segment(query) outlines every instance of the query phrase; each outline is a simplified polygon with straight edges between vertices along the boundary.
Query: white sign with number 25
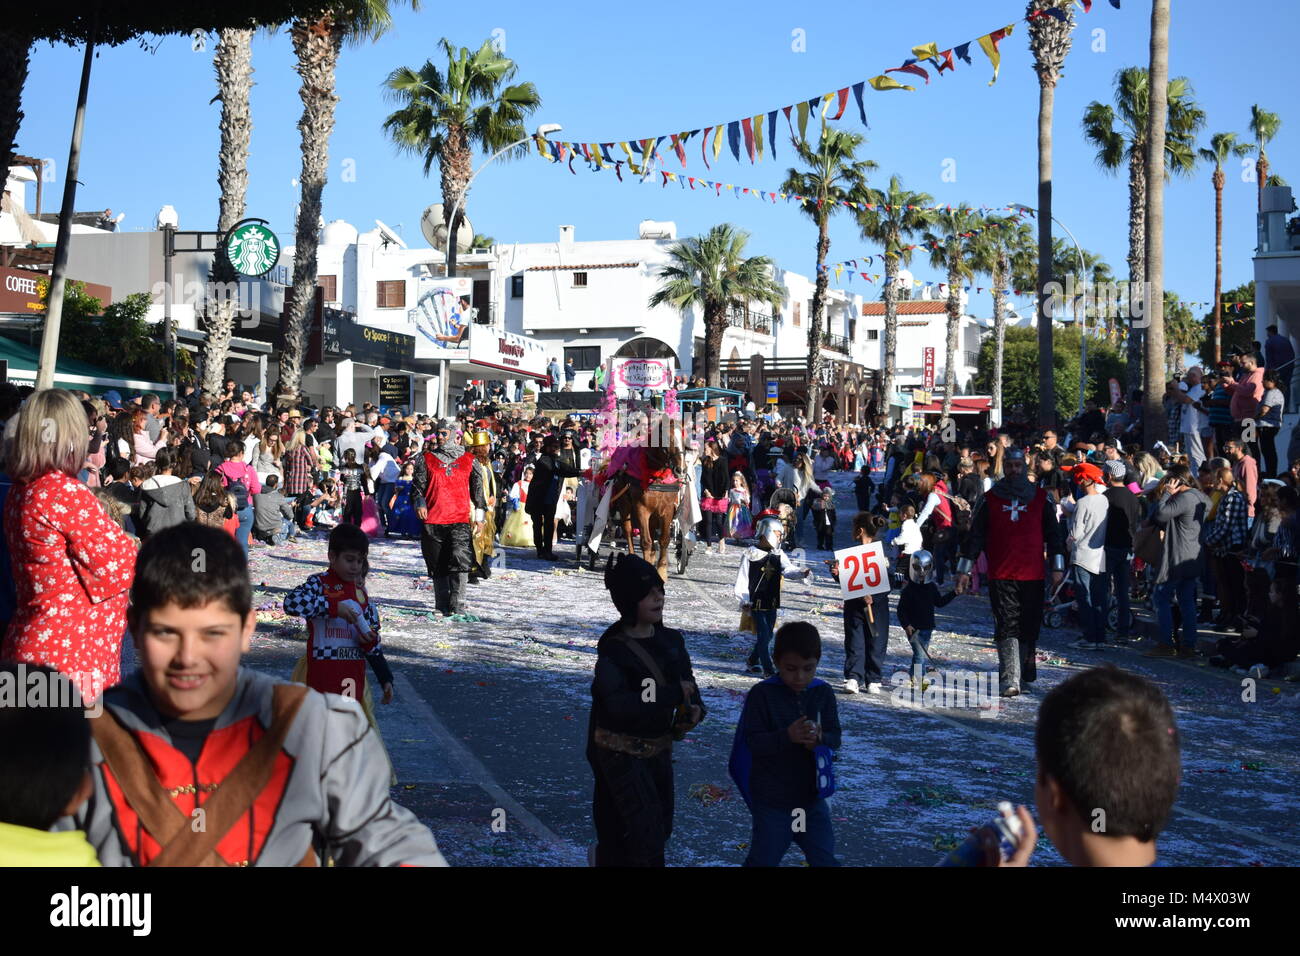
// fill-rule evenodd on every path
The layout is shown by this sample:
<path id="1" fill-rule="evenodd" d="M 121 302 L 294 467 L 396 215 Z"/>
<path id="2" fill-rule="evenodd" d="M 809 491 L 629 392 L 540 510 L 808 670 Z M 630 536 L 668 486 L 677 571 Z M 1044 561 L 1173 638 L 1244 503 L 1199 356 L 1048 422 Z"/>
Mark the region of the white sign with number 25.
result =
<path id="1" fill-rule="evenodd" d="M 889 591 L 891 587 L 888 562 L 881 543 L 872 542 L 867 544 L 836 551 L 834 557 L 838 564 L 838 574 L 842 597 L 846 600 Z"/>

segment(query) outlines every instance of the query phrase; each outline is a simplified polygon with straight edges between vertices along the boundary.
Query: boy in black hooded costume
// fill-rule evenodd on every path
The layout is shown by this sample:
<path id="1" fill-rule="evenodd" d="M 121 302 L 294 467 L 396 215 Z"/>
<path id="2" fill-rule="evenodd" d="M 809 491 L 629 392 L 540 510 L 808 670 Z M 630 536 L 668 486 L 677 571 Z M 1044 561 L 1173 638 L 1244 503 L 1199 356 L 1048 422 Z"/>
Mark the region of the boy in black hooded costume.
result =
<path id="1" fill-rule="evenodd" d="M 663 625 L 664 586 L 654 566 L 634 555 L 623 555 L 606 571 L 605 582 L 621 618 L 598 641 L 586 753 L 594 774 L 593 820 L 597 835 L 593 861 L 596 866 L 665 866 L 665 845 L 671 833 L 674 804 L 671 743 L 704 718 L 704 712 L 682 634 Z"/>

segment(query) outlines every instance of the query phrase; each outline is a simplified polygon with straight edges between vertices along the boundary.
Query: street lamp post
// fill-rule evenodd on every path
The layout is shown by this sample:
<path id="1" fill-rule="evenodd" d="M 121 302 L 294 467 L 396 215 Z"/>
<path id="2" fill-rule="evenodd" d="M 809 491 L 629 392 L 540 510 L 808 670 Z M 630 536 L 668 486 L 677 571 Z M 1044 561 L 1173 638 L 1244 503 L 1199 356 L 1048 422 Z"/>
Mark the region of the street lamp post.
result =
<path id="1" fill-rule="evenodd" d="M 1084 317 L 1079 323 L 1081 338 L 1081 354 L 1080 387 L 1078 406 L 1078 413 L 1082 415 L 1085 399 L 1087 375 L 1086 314 L 1087 306 L 1085 302 Z M 1085 275 L 1086 266 L 1084 258 L 1080 245 L 1070 230 L 1054 215 L 1049 218 L 1064 231 L 1075 247 L 1078 260 L 1080 282 L 1086 282 Z M 1035 213 L 1038 211 L 1022 204 L 1013 204 L 1013 207 L 1023 212 Z"/>
<path id="2" fill-rule="evenodd" d="M 446 256 L 446 276 L 450 278 L 455 275 L 455 251 L 452 245 L 452 230 L 472 183 L 483 170 L 499 157 L 534 138 L 530 136 L 514 142 L 499 150 L 491 156 L 472 174 L 467 182 L 461 198 L 453 206 L 448 222 L 448 248 Z M 544 137 L 552 133 L 562 131 L 562 126 L 555 124 L 543 124 L 537 130 L 535 136 Z"/>

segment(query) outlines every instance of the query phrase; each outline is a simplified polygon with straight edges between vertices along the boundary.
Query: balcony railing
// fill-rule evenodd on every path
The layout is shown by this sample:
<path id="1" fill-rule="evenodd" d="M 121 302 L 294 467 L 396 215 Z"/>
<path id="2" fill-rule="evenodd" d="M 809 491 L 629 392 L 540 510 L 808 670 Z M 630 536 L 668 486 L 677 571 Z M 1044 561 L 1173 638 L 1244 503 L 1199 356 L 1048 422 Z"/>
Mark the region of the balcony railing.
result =
<path id="1" fill-rule="evenodd" d="M 822 332 L 821 337 L 821 343 L 823 347 L 846 354 L 849 354 L 849 341 L 847 337 L 828 332 Z"/>
<path id="2" fill-rule="evenodd" d="M 743 309 L 734 308 L 729 310 L 728 320 L 730 327 L 744 329 L 770 335 L 772 328 L 772 321 L 770 316 Z"/>
<path id="3" fill-rule="evenodd" d="M 977 351 L 964 350 L 963 355 L 964 361 L 967 366 L 973 367 L 978 365 L 979 352 Z"/>

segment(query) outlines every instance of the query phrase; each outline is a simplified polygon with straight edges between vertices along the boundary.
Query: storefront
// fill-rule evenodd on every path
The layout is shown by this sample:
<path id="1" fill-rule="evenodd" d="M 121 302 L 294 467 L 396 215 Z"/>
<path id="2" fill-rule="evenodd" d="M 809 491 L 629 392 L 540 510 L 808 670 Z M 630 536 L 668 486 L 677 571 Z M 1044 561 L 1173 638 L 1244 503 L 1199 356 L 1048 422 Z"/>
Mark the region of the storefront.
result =
<path id="1" fill-rule="evenodd" d="M 783 416 L 801 415 L 806 412 L 809 394 L 806 358 L 767 358 L 755 354 L 748 360 L 729 360 L 721 362 L 721 383 L 723 387 L 747 393 L 759 406 L 774 389 L 777 397 L 776 406 Z M 865 423 L 876 411 L 877 373 L 859 364 L 843 360 L 825 358 L 813 392 L 823 413 L 833 415 L 841 423 Z"/>

